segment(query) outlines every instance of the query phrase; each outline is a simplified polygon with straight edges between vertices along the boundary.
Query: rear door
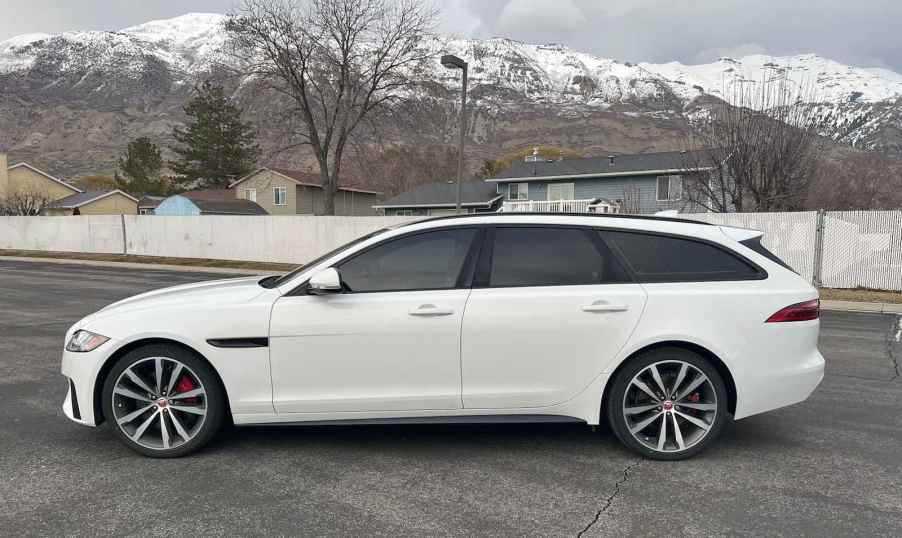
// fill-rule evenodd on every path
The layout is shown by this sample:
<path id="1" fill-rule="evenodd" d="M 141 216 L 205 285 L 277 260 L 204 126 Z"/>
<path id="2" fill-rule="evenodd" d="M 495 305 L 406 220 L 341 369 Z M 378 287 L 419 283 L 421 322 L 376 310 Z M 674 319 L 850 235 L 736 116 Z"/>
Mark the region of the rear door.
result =
<path id="1" fill-rule="evenodd" d="M 608 251 L 597 232 L 589 228 L 542 226 L 499 226 L 488 230 L 474 285 L 464 315 L 462 333 L 462 391 L 464 408 L 507 408 L 548 406 L 564 402 L 581 392 L 604 368 L 625 344 L 642 314 L 646 299 L 643 288 L 632 281 L 617 259 Z"/>

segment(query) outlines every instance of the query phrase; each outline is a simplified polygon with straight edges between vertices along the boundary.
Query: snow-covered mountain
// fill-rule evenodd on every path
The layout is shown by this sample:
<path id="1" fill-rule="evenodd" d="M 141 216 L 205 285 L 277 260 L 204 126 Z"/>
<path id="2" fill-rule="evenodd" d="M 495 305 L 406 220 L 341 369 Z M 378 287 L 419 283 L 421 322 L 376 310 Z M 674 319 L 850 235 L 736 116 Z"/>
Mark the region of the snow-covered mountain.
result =
<path id="1" fill-rule="evenodd" d="M 810 87 L 826 132 L 835 133 L 836 140 L 902 157 L 902 75 L 883 69 L 853 67 L 811 54 L 786 57 L 753 56 L 723 59 L 704 65 L 629 63 L 578 52 L 560 45 L 534 45 L 506 39 L 471 40 L 437 36 L 428 43 L 435 51 L 455 53 L 470 62 L 470 86 L 475 112 L 471 138 L 478 143 L 473 150 L 475 157 L 489 156 L 500 148 L 522 143 L 558 143 L 591 150 L 634 151 L 677 148 L 686 130 L 687 116 L 712 97 L 731 98 L 731 85 L 760 80 L 764 72 L 784 74 L 793 84 Z M 150 135 L 165 140 L 171 126 L 181 121 L 180 108 L 191 87 L 229 61 L 222 14 L 190 14 L 115 31 L 22 35 L 0 43 L 0 136 L 13 153 L 61 160 L 65 171 L 79 172 L 110 164 L 129 136 Z M 437 59 L 427 70 L 421 92 L 438 102 L 453 106 L 459 74 L 442 68 Z M 265 105 L 248 104 L 262 125 L 268 114 Z M 261 125 L 264 145 L 271 134 Z"/>

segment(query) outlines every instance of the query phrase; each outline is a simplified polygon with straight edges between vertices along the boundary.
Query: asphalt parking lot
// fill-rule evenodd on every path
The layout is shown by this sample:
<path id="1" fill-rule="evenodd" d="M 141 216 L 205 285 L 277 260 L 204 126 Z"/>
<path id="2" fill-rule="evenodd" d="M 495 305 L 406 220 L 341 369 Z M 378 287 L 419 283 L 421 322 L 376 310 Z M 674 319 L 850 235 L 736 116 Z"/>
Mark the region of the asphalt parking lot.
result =
<path id="1" fill-rule="evenodd" d="M 228 429 L 213 445 L 195 456 L 176 460 L 149 460 L 129 451 L 103 429 L 86 428 L 66 420 L 59 409 L 66 390 L 58 363 L 64 331 L 77 319 L 113 301 L 150 289 L 219 277 L 203 274 L 0 261 L 0 536 L 81 536 L 104 535 L 176 536 L 313 535 L 346 536 L 446 535 L 539 536 L 708 536 L 715 535 L 902 536 L 902 384 L 896 359 L 902 360 L 901 329 L 899 316 L 824 312 L 820 347 L 827 360 L 827 378 L 813 396 L 802 404 L 734 423 L 717 445 L 693 460 L 671 464 L 640 460 L 621 448 L 610 431 L 577 425 L 281 427 Z"/>

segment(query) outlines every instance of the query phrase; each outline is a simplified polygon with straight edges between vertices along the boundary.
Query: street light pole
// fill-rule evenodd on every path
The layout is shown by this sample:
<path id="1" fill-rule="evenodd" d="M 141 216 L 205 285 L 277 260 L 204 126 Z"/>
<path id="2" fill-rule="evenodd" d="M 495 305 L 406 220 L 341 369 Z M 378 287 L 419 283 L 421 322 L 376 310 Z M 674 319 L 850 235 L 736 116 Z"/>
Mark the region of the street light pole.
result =
<path id="1" fill-rule="evenodd" d="M 456 214 L 462 213 L 461 202 L 461 187 L 464 171 L 464 152 L 466 128 L 467 124 L 466 108 L 468 75 L 468 63 L 458 57 L 451 55 L 443 55 L 441 61 L 443 66 L 450 69 L 462 69 L 462 82 L 459 143 L 458 149 L 459 153 L 457 181 Z"/>

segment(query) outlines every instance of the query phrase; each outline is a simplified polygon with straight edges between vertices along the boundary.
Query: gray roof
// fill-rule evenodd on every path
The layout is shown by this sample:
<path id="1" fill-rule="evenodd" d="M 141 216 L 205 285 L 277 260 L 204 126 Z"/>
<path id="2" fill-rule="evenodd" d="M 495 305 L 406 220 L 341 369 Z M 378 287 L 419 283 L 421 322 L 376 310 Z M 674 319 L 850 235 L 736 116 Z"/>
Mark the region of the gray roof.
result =
<path id="1" fill-rule="evenodd" d="M 381 203 L 373 206 L 377 208 L 433 207 L 439 207 L 443 206 L 452 207 L 456 204 L 457 196 L 457 186 L 455 182 L 438 182 L 420 185 L 413 189 Z M 476 181 L 466 181 L 461 184 L 461 204 L 467 206 L 488 206 L 501 195 L 497 194 L 495 185 L 480 180 Z"/>
<path id="2" fill-rule="evenodd" d="M 265 209 L 256 203 L 249 200 L 243 199 L 215 200 L 194 199 L 190 200 L 199 208 L 202 214 L 235 215 L 268 215 Z"/>
<path id="3" fill-rule="evenodd" d="M 139 208 L 156 208 L 165 197 L 161 196 L 143 195 L 139 200 L 138 204 Z"/>
<path id="4" fill-rule="evenodd" d="M 58 208 L 69 209 L 79 207 L 94 200 L 116 192 L 122 192 L 117 189 L 105 189 L 103 190 L 93 190 L 81 192 L 50 202 L 44 207 L 51 208 Z"/>
<path id="5" fill-rule="evenodd" d="M 650 173 L 668 170 L 677 170 L 695 167 L 699 156 L 694 152 L 685 152 L 675 151 L 669 152 L 615 155 L 612 163 L 609 155 L 584 158 L 566 159 L 553 161 L 521 162 L 515 164 L 488 181 L 505 181 L 513 179 L 538 179 L 544 177 L 587 175 L 615 175 L 619 174 L 638 175 L 645 171 Z"/>

